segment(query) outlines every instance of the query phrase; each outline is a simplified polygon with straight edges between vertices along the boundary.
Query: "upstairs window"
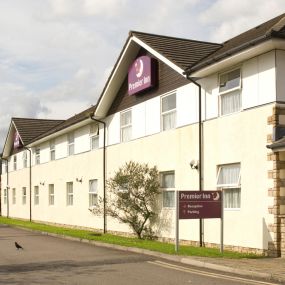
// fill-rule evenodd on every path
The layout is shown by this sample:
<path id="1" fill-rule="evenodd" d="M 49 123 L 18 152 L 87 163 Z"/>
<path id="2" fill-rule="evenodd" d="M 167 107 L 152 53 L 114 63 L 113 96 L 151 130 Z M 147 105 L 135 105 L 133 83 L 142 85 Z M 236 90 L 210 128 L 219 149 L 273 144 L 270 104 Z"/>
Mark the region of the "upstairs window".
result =
<path id="1" fill-rule="evenodd" d="M 90 148 L 91 150 L 98 149 L 99 147 L 99 126 L 97 124 L 94 124 L 90 125 Z"/>
<path id="2" fill-rule="evenodd" d="M 50 158 L 51 162 L 53 160 L 55 160 L 55 141 L 53 140 L 51 141 L 50 142 Z"/>
<path id="3" fill-rule="evenodd" d="M 23 163 L 23 167 L 26 168 L 28 163 L 26 162 L 28 162 L 27 155 L 27 150 L 26 150 L 24 151 L 23 152 L 22 157 Z"/>
<path id="4" fill-rule="evenodd" d="M 161 111 L 162 129 L 163 131 L 175 128 L 176 126 L 176 93 L 174 93 L 169 95 L 168 95 L 161 98 Z"/>
<path id="5" fill-rule="evenodd" d="M 217 184 L 218 189 L 219 189 L 223 190 L 224 198 L 224 208 L 227 209 L 239 209 L 241 206 L 241 186 L 240 179 L 241 181 L 240 170 L 240 164 L 238 163 L 234 163 L 236 164 L 231 164 L 221 165 L 218 167 Z"/>
<path id="6" fill-rule="evenodd" d="M 131 140 L 132 132 L 132 114 L 131 110 L 129 110 L 121 113 L 120 121 L 121 133 L 121 142 L 126 142 Z"/>
<path id="7" fill-rule="evenodd" d="M 237 112 L 241 110 L 241 71 L 240 69 L 236 69 L 229 72 L 221 74 L 219 78 L 219 82 L 220 104 L 220 114 L 222 115 L 226 115 L 232 113 Z"/>
<path id="8" fill-rule="evenodd" d="M 17 170 L 17 155 L 14 155 L 13 158 L 13 170 Z"/>
<path id="9" fill-rule="evenodd" d="M 38 146 L 35 150 L 35 163 L 36 165 L 40 164 L 40 149 Z"/>
<path id="10" fill-rule="evenodd" d="M 68 135 L 68 154 L 69 156 L 74 154 L 74 134 L 73 132 L 69 134 Z"/>
<path id="11" fill-rule="evenodd" d="M 169 171 L 167 172 L 162 172 L 160 175 L 161 185 L 163 197 L 163 207 L 168 207 L 166 208 L 175 207 L 175 175 L 174 171 Z"/>

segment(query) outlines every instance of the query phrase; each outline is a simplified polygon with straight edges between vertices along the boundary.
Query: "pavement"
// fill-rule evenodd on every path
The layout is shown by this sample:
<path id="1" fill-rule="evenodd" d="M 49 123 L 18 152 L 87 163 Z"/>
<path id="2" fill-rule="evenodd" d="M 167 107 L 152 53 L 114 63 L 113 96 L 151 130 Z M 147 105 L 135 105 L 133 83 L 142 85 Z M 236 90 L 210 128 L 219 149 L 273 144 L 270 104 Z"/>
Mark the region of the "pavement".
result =
<path id="1" fill-rule="evenodd" d="M 228 273 L 241 275 L 246 277 L 266 279 L 265 280 L 279 282 L 285 285 L 285 258 L 273 258 L 267 257 L 255 259 L 245 259 L 247 258 L 240 259 L 218 258 L 187 256 L 171 255 L 138 248 L 127 247 L 113 244 L 108 244 L 101 242 L 59 235 L 51 233 L 42 232 L 43 235 L 58 237 L 69 240 L 77 241 L 103 247 L 121 250 L 130 252 L 139 253 L 151 256 L 185 264 L 207 269 L 215 270 Z"/>

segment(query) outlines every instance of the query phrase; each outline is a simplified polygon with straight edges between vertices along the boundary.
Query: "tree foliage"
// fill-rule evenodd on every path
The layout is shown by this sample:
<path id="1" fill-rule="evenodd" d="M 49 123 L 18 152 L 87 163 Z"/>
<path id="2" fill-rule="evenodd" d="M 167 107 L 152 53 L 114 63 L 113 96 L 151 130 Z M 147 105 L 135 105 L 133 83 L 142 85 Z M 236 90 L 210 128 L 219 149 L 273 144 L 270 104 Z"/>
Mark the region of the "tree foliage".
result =
<path id="1" fill-rule="evenodd" d="M 153 232 L 149 224 L 150 220 L 154 219 L 156 215 L 155 211 L 155 207 L 157 199 L 157 195 L 159 192 L 159 174 L 156 167 L 150 167 L 146 164 L 140 164 L 132 161 L 128 162 L 117 171 L 114 176 L 107 181 L 107 191 L 106 214 L 130 226 L 136 234 L 138 238 L 149 238 L 153 237 Z"/>

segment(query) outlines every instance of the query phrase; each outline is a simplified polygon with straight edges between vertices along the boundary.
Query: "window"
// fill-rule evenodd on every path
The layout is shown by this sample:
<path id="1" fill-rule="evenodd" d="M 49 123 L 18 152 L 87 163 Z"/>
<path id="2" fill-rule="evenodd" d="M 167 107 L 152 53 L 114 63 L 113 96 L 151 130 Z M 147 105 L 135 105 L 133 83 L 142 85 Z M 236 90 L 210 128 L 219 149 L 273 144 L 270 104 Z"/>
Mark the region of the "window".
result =
<path id="1" fill-rule="evenodd" d="M 14 187 L 12 190 L 12 204 L 16 204 L 16 190 Z"/>
<path id="2" fill-rule="evenodd" d="M 241 110 L 241 76 L 240 69 L 236 69 L 229 72 L 220 75 L 219 80 L 220 103 L 220 115 L 224 115 L 236 112 Z"/>
<path id="3" fill-rule="evenodd" d="M 99 147 L 99 126 L 97 124 L 93 124 L 91 125 L 90 126 L 90 148 L 91 150 L 96 149 L 100 148 Z"/>
<path id="4" fill-rule="evenodd" d="M 163 197 L 163 207 L 175 207 L 175 189 L 174 191 L 175 185 L 175 175 L 174 171 L 168 171 L 170 172 L 165 172 L 161 173 L 161 185 Z"/>
<path id="5" fill-rule="evenodd" d="M 34 186 L 34 205 L 39 205 L 39 186 Z"/>
<path id="6" fill-rule="evenodd" d="M 66 202 L 67 206 L 72 206 L 73 204 L 73 182 L 67 182 L 66 187 Z"/>
<path id="7" fill-rule="evenodd" d="M 54 184 L 49 184 L 49 193 L 48 191 L 49 199 L 49 205 L 54 205 Z"/>
<path id="8" fill-rule="evenodd" d="M 132 132 L 132 115 L 131 110 L 127 110 L 129 111 L 122 112 L 121 115 L 120 119 L 121 135 L 121 142 L 126 142 L 131 140 Z"/>
<path id="9" fill-rule="evenodd" d="M 14 155 L 13 158 L 13 170 L 17 170 L 17 155 Z"/>
<path id="10" fill-rule="evenodd" d="M 224 208 L 229 209 L 239 209 L 241 205 L 241 191 L 240 178 L 241 180 L 240 173 L 240 165 L 241 164 L 238 163 L 234 164 L 220 165 L 218 168 L 217 187 L 222 190 L 223 190 L 224 196 Z"/>
<path id="11" fill-rule="evenodd" d="M 50 158 L 51 162 L 53 160 L 55 160 L 55 141 L 53 140 L 51 141 L 50 142 Z"/>
<path id="12" fill-rule="evenodd" d="M 8 165 L 6 160 L 2 160 L 2 174 L 7 173 L 7 165 Z"/>
<path id="13" fill-rule="evenodd" d="M 25 205 L 26 203 L 26 187 L 23 187 L 22 190 L 22 204 Z"/>
<path id="14" fill-rule="evenodd" d="M 26 168 L 27 166 L 27 151 L 25 151 L 27 150 L 23 151 L 22 157 L 23 163 L 23 167 Z"/>
<path id="15" fill-rule="evenodd" d="M 69 135 L 68 133 L 68 154 L 69 156 L 74 154 L 74 133 L 70 133 Z"/>
<path id="16" fill-rule="evenodd" d="M 4 201 L 3 200 L 4 204 L 7 204 L 7 188 L 4 188 L 4 195 L 3 199 Z"/>
<path id="17" fill-rule="evenodd" d="M 89 207 L 92 207 L 97 205 L 98 203 L 98 180 L 96 179 L 92 180 L 90 180 L 89 183 Z"/>
<path id="18" fill-rule="evenodd" d="M 38 146 L 35 150 L 35 163 L 36 165 L 40 164 L 40 149 Z"/>
<path id="19" fill-rule="evenodd" d="M 169 95 L 168 95 L 161 98 L 161 111 L 162 129 L 163 131 L 171 129 L 176 127 L 176 93 L 174 93 Z"/>

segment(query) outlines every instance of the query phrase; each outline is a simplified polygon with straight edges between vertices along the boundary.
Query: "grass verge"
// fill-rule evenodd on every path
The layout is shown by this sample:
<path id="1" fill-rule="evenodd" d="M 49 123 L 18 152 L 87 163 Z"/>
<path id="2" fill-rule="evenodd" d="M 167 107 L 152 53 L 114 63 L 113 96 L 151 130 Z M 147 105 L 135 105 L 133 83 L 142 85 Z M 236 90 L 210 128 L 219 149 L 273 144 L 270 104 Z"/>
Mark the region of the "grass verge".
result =
<path id="1" fill-rule="evenodd" d="M 45 232 L 60 235 L 73 237 L 81 239 L 92 240 L 100 242 L 119 245 L 129 247 L 135 247 L 168 254 L 175 254 L 187 256 L 219 257 L 232 258 L 238 259 L 239 258 L 258 258 L 262 256 L 251 254 L 239 253 L 231 251 L 225 251 L 222 255 L 218 249 L 214 248 L 199 247 L 180 245 L 179 249 L 179 253 L 176 254 L 174 244 L 156 241 L 148 240 L 142 240 L 135 238 L 124 237 L 116 235 L 106 234 L 101 234 L 97 232 L 85 230 L 62 227 L 38 223 L 21 220 L 14 219 L 10 218 L 0 217 L 0 224 L 4 224 L 12 226 L 16 226 L 33 230 L 41 232 Z"/>

